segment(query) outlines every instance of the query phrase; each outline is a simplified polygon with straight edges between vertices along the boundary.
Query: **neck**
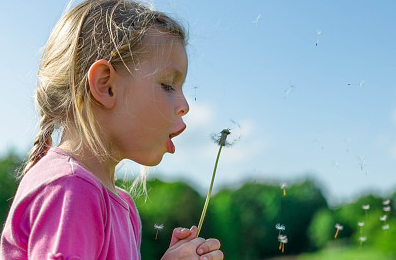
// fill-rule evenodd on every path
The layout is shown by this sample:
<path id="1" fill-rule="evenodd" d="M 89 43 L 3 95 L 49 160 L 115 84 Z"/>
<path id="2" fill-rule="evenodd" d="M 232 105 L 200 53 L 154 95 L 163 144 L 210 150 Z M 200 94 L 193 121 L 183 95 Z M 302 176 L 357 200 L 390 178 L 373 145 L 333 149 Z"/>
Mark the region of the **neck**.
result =
<path id="1" fill-rule="evenodd" d="M 101 182 L 104 187 L 105 187 L 111 192 L 115 194 L 119 194 L 118 193 L 115 187 L 115 167 L 118 162 L 112 158 L 107 158 L 103 159 L 94 154 L 90 148 L 83 144 L 80 149 L 76 153 L 78 145 L 74 140 L 70 139 L 66 139 L 60 143 L 59 148 L 69 153 L 77 160 L 93 175 Z"/>

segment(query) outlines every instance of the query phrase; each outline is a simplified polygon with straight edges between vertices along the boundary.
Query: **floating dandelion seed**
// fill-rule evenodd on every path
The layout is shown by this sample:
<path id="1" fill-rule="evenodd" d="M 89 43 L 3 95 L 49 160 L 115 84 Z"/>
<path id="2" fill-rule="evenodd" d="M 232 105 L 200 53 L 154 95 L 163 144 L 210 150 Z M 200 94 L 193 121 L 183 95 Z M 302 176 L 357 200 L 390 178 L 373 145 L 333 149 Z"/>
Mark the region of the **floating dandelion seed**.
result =
<path id="1" fill-rule="evenodd" d="M 315 144 L 319 146 L 323 151 L 324 149 L 324 147 L 322 143 L 321 142 L 320 138 L 318 138 L 314 140 Z"/>
<path id="2" fill-rule="evenodd" d="M 343 226 L 337 223 L 335 225 L 336 231 L 334 235 L 334 239 L 337 239 L 340 231 L 343 230 Z"/>
<path id="3" fill-rule="evenodd" d="M 381 203 L 385 206 L 390 204 L 390 200 L 388 199 L 389 200 L 385 200 Z"/>
<path id="4" fill-rule="evenodd" d="M 279 244 L 280 242 L 278 249 L 281 250 L 282 253 L 284 253 L 285 248 L 285 244 L 288 243 L 288 239 L 286 235 L 279 235 L 278 238 Z"/>
<path id="5" fill-rule="evenodd" d="M 154 224 L 154 228 L 156 231 L 155 241 L 156 239 L 157 241 L 159 231 L 161 231 L 164 227 L 164 225 L 162 224 L 160 225 Z"/>
<path id="6" fill-rule="evenodd" d="M 364 241 L 365 242 L 367 239 L 367 237 L 361 237 L 363 236 L 359 237 L 359 239 L 360 243 L 359 248 L 361 248 Z"/>
<path id="7" fill-rule="evenodd" d="M 286 196 L 288 194 L 286 192 L 287 184 L 283 183 L 282 185 L 281 183 L 280 189 L 284 190 L 283 191 L 283 196 Z"/>
<path id="8" fill-rule="evenodd" d="M 362 209 L 365 210 L 369 210 L 370 209 L 370 205 L 368 204 L 366 205 L 362 205 Z"/>
<path id="9" fill-rule="evenodd" d="M 344 141 L 346 145 L 346 152 L 349 153 L 349 144 L 351 140 L 352 139 L 348 138 L 344 140 Z"/>
<path id="10" fill-rule="evenodd" d="M 366 205 L 362 205 L 362 209 L 365 210 L 366 217 L 366 221 L 368 218 L 368 210 L 370 209 L 370 205 L 368 204 Z"/>
<path id="11" fill-rule="evenodd" d="M 364 83 L 364 80 L 363 80 L 359 82 L 359 87 L 362 87 Z"/>
<path id="12" fill-rule="evenodd" d="M 193 86 L 194 92 L 194 99 L 196 102 L 197 98 L 197 92 L 198 86 Z"/>
<path id="13" fill-rule="evenodd" d="M 259 14 L 253 22 L 254 23 L 255 23 L 256 28 L 257 26 L 257 25 L 261 17 L 261 14 Z"/>
<path id="14" fill-rule="evenodd" d="M 321 30 L 317 30 L 317 39 L 315 45 L 316 46 L 318 46 L 319 40 L 319 38 L 322 33 L 322 31 Z"/>
<path id="15" fill-rule="evenodd" d="M 363 230 L 362 232 L 363 228 L 363 227 L 365 223 L 363 222 L 359 222 L 357 223 L 360 228 L 360 235 L 362 235 L 362 234 Z"/>
<path id="16" fill-rule="evenodd" d="M 390 206 L 385 206 L 387 207 L 383 207 L 383 211 L 388 212 L 392 209 L 391 208 Z"/>
<path id="17" fill-rule="evenodd" d="M 230 129 L 224 129 L 220 132 L 220 136 L 218 140 L 215 140 L 218 145 L 219 145 L 219 149 L 216 160 L 209 189 L 208 194 L 207 194 L 203 210 L 200 219 L 198 226 L 197 236 L 198 238 L 205 217 L 210 198 L 212 190 L 216 172 L 219 159 L 222 148 L 222 147 L 227 145 L 226 141 L 227 137 L 230 133 Z"/>
<path id="18" fill-rule="evenodd" d="M 346 84 L 349 86 L 356 86 L 363 87 L 364 81 L 365 80 L 362 80 L 358 83 L 354 83 L 356 84 L 350 83 Z"/>
<path id="19" fill-rule="evenodd" d="M 359 165 L 362 172 L 363 170 L 366 174 L 367 176 L 367 171 L 365 169 L 366 162 L 365 158 L 360 156 L 359 159 Z"/>
<path id="20" fill-rule="evenodd" d="M 340 163 L 339 162 L 336 162 L 335 161 L 334 166 L 338 171 L 340 168 Z"/>
<path id="21" fill-rule="evenodd" d="M 293 91 L 295 87 L 292 85 L 291 85 L 285 90 L 284 91 L 284 98 L 287 98 L 292 91 Z"/>
<path id="22" fill-rule="evenodd" d="M 281 233 L 281 232 L 285 231 L 285 226 L 279 223 L 278 222 L 275 226 L 275 227 L 279 232 L 279 236 Z"/>
<path id="23" fill-rule="evenodd" d="M 384 216 L 380 216 L 379 220 L 380 218 L 380 221 L 384 221 L 384 223 L 387 219 L 387 215 L 382 215 Z"/>

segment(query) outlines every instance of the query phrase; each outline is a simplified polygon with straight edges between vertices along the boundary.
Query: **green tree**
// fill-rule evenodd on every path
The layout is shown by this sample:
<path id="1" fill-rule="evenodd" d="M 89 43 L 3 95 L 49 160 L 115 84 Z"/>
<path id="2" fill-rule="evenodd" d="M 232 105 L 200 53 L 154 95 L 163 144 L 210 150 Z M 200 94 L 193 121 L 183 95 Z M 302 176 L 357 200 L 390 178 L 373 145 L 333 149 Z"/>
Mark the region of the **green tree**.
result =
<path id="1" fill-rule="evenodd" d="M 181 182 L 166 183 L 157 179 L 147 181 L 148 197 L 142 196 L 135 200 L 142 220 L 143 229 L 141 253 L 143 258 L 148 260 L 153 259 L 160 259 L 169 246 L 170 241 L 173 229 L 177 227 L 185 227 L 189 228 L 193 225 L 197 225 L 198 223 L 203 203 L 203 198 L 194 190 L 186 184 Z M 163 225 L 163 229 L 158 231 L 157 240 L 156 237 L 157 230 L 154 228 L 154 224 Z"/>
<path id="2" fill-rule="evenodd" d="M 18 166 L 20 165 L 21 161 L 20 157 L 13 151 L 9 151 L 5 156 L 0 159 L 0 215 L 0 219 L 1 227 L 3 227 L 4 222 L 13 198 L 15 194 L 18 185 L 18 181 L 16 178 L 16 174 L 15 172 Z"/>

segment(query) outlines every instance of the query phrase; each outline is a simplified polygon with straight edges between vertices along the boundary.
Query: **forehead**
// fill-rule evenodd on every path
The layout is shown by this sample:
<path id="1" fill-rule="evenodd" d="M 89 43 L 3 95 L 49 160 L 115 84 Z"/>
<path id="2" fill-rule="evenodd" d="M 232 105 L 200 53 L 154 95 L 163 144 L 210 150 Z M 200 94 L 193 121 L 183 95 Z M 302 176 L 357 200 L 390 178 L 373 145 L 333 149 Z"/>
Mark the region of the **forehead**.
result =
<path id="1" fill-rule="evenodd" d="M 187 73 L 188 60 L 185 47 L 181 39 L 177 36 L 158 30 L 154 29 L 150 29 L 147 33 L 143 40 L 143 43 L 147 49 L 147 55 L 145 59 L 155 63 L 159 69 L 173 69 L 181 72 L 185 74 Z"/>

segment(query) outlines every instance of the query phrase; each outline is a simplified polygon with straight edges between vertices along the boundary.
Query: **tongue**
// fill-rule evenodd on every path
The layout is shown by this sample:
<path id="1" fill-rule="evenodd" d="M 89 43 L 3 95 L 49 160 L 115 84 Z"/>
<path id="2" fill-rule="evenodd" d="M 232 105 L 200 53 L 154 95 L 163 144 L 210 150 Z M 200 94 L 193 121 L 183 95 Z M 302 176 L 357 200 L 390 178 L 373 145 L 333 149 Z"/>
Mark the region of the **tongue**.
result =
<path id="1" fill-rule="evenodd" d="M 167 146 L 167 151 L 172 154 L 175 152 L 175 147 L 172 141 L 170 140 L 172 139 L 168 139 Z"/>

